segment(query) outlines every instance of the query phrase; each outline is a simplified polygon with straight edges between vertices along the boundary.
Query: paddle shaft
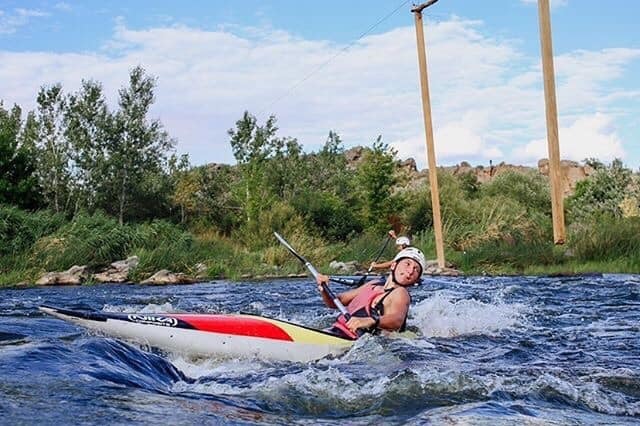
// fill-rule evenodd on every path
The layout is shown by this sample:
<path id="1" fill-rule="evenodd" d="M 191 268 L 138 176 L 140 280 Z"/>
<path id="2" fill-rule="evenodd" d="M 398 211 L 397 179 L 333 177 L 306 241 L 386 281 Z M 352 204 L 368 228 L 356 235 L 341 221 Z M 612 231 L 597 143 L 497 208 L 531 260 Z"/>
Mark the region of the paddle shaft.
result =
<path id="1" fill-rule="evenodd" d="M 334 277 L 330 277 L 331 281 L 342 284 L 352 286 L 361 286 L 366 280 L 366 279 L 373 269 L 373 265 L 370 265 L 367 271 L 361 278 L 357 280 Z M 388 234 L 382 247 L 379 251 L 376 257 L 372 263 L 377 262 L 385 250 L 388 244 L 391 239 L 391 235 Z"/>
<path id="2" fill-rule="evenodd" d="M 381 249 L 378 253 L 376 257 L 372 263 L 376 263 L 379 259 L 385 250 L 388 244 L 391 239 L 391 235 L 387 235 L 387 237 L 385 240 L 384 244 Z M 373 265 L 370 265 L 369 269 L 367 270 L 367 274 L 368 274 L 372 271 L 373 267 Z"/>
<path id="3" fill-rule="evenodd" d="M 302 256 L 296 252 L 290 244 L 281 236 L 276 232 L 273 233 L 279 241 L 297 258 L 302 262 L 315 279 L 318 277 L 319 273 L 313 265 Z M 339 299 L 327 285 L 326 283 L 320 283 L 323 290 L 330 298 L 336 307 L 344 316 L 347 321 L 351 318 L 350 314 L 342 303 Z"/>

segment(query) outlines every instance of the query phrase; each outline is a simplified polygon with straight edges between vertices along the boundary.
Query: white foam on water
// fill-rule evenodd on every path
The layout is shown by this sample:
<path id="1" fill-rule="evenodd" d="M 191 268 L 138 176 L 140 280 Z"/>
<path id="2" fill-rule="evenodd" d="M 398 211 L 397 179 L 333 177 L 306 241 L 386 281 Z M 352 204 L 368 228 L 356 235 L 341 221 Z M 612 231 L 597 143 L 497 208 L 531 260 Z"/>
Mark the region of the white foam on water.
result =
<path id="1" fill-rule="evenodd" d="M 516 327 L 523 324 L 524 316 L 529 310 L 527 306 L 522 304 L 508 304 L 498 299 L 491 303 L 487 303 L 473 299 L 456 300 L 455 296 L 445 291 L 439 291 L 429 298 L 420 302 L 411 309 L 409 324 L 418 327 L 426 337 L 453 337 L 465 335 L 496 335 L 502 330 Z"/>
<path id="2" fill-rule="evenodd" d="M 171 303 L 167 302 L 159 305 L 151 303 L 141 308 L 137 305 L 118 305 L 116 306 L 107 304 L 103 306 L 103 311 L 107 312 L 126 313 L 174 313 L 178 312 L 172 305 Z"/>
<path id="3" fill-rule="evenodd" d="M 171 359 L 172 364 L 187 376 L 194 379 L 206 379 L 206 377 L 230 379 L 241 379 L 251 374 L 264 369 L 265 367 L 261 362 L 255 359 L 213 359 L 209 358 L 197 360 L 176 356 Z M 177 392 L 193 392 L 216 395 L 220 394 L 229 395 L 240 395 L 252 390 L 256 383 L 246 386 L 240 387 L 220 381 L 213 380 L 198 382 L 194 384 L 186 382 L 178 382 L 174 384 L 173 390 Z"/>
<path id="4" fill-rule="evenodd" d="M 549 374 L 543 374 L 534 381 L 528 384 L 524 383 L 520 383 L 510 386 L 505 389 L 513 393 L 523 393 L 528 394 L 544 392 L 551 390 L 560 394 L 577 404 L 582 403 L 597 412 L 616 415 L 636 416 L 640 414 L 640 403 L 630 403 L 619 393 L 605 391 L 601 385 L 592 381 L 571 383 L 565 379 Z"/>

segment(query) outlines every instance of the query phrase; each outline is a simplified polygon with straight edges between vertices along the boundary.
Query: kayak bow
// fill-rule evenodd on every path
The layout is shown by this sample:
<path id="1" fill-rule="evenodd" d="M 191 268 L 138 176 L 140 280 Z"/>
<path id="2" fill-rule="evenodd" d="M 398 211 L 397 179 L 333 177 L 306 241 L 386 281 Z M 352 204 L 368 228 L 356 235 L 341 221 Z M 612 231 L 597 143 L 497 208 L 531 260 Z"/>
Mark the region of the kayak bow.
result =
<path id="1" fill-rule="evenodd" d="M 154 347 L 171 352 L 193 356 L 243 358 L 251 357 L 302 362 L 306 362 L 342 353 L 352 345 L 353 341 L 336 336 L 326 332 L 279 320 L 257 315 L 243 314 L 209 314 L 119 313 L 88 311 L 76 311 L 48 306 L 40 306 L 41 311 L 68 322 L 114 337 Z"/>

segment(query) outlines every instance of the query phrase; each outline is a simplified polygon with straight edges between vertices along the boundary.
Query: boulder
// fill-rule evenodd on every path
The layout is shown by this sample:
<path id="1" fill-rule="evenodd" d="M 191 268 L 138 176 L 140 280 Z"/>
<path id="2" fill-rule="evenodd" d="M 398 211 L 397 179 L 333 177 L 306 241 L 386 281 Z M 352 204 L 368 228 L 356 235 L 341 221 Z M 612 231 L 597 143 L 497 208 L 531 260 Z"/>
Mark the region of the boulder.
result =
<path id="1" fill-rule="evenodd" d="M 563 160 L 560 163 L 560 171 L 563 196 L 565 197 L 571 195 L 575 190 L 577 182 L 585 179 L 596 171 L 590 165 L 581 165 L 577 162 L 573 161 Z M 549 167 L 549 159 L 542 159 L 538 161 L 538 169 L 541 174 L 548 177 L 550 172 Z"/>
<path id="2" fill-rule="evenodd" d="M 329 266 L 339 274 L 352 274 L 357 271 L 359 266 L 358 262 L 354 261 L 344 262 L 332 261 Z"/>
<path id="3" fill-rule="evenodd" d="M 40 279 L 36 281 L 36 285 L 79 285 L 86 279 L 88 275 L 86 270 L 88 266 L 79 266 L 75 265 L 66 271 L 60 272 L 49 272 L 43 275 Z"/>
<path id="4" fill-rule="evenodd" d="M 136 268 L 140 259 L 136 256 L 132 256 L 124 260 L 114 262 L 104 271 L 93 275 L 94 280 L 104 283 L 105 282 L 120 283 L 128 280 L 129 271 Z"/>
<path id="5" fill-rule="evenodd" d="M 196 278 L 206 278 L 208 274 L 208 268 L 206 264 L 202 263 L 197 263 L 194 268 L 195 270 L 195 274 Z"/>
<path id="6" fill-rule="evenodd" d="M 140 283 L 143 284 L 152 284 L 156 285 L 173 284 L 187 284 L 194 283 L 195 280 L 182 273 L 173 273 L 165 269 L 164 269 L 157 272 L 153 275 Z"/>

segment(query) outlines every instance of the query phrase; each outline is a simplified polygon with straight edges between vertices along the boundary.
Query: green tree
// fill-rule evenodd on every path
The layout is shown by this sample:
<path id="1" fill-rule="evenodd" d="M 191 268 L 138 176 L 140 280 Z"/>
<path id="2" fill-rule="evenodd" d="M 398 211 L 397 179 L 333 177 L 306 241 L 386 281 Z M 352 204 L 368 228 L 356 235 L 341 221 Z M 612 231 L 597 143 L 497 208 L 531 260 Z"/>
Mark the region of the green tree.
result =
<path id="1" fill-rule="evenodd" d="M 308 175 L 310 181 L 308 187 L 313 188 L 334 194 L 339 197 L 344 201 L 348 203 L 356 204 L 355 184 L 353 171 L 349 170 L 342 141 L 340 137 L 337 133 L 330 131 L 323 147 L 317 154 L 310 154 L 310 163 Z"/>
<path id="2" fill-rule="evenodd" d="M 96 209 L 98 191 L 101 183 L 104 179 L 104 173 L 109 115 L 101 84 L 96 82 L 83 80 L 80 91 L 70 96 L 65 113 L 65 135 L 72 147 L 71 158 L 73 166 L 72 173 L 78 187 L 78 195 L 76 203 L 76 211 L 80 206 L 92 211 Z"/>
<path id="3" fill-rule="evenodd" d="M 37 97 L 37 118 L 39 131 L 37 140 L 38 160 L 37 172 L 46 202 L 57 213 L 66 210 L 72 194 L 72 181 L 69 166 L 71 154 L 71 148 L 68 140 L 65 136 L 65 127 L 64 113 L 67 102 L 60 84 L 56 84 L 50 87 L 41 87 Z"/>
<path id="4" fill-rule="evenodd" d="M 389 218 L 392 213 L 391 191 L 396 180 L 394 175 L 395 167 L 395 159 L 396 151 L 391 148 L 386 144 L 382 142 L 382 137 L 379 135 L 371 150 L 365 152 L 363 159 L 358 168 L 357 175 L 357 180 L 361 189 L 361 195 L 363 202 L 363 215 L 369 227 L 382 228 L 387 228 Z"/>
<path id="5" fill-rule="evenodd" d="M 228 131 L 233 152 L 238 164 L 241 178 L 239 184 L 241 204 L 245 214 L 246 224 L 252 225 L 258 217 L 260 212 L 272 204 L 275 199 L 290 197 L 299 181 L 299 168 L 301 161 L 302 148 L 294 138 L 277 138 L 276 118 L 271 115 L 263 126 L 258 125 L 255 117 L 245 111 L 242 118 L 236 122 L 236 128 Z"/>
<path id="6" fill-rule="evenodd" d="M 108 134 L 105 145 L 105 178 L 104 193 L 107 199 L 116 201 L 115 211 L 122 225 L 130 210 L 135 210 L 133 204 L 135 193 L 137 197 L 148 195 L 157 189 L 155 185 L 165 173 L 168 152 L 173 148 L 175 142 L 168 136 L 159 120 L 151 120 L 147 117 L 154 100 L 154 91 L 156 79 L 147 75 L 142 67 L 138 66 L 131 71 L 128 86 L 119 91 L 119 109 L 108 121 Z M 153 208 L 147 204 L 141 205 L 143 200 L 139 198 L 141 204 L 136 207 Z M 151 201 L 166 201 L 151 196 Z"/>
<path id="7" fill-rule="evenodd" d="M 14 205 L 26 209 L 36 209 L 40 204 L 40 190 L 35 172 L 35 162 L 33 144 L 25 134 L 32 130 L 33 114 L 22 131 L 21 108 L 16 105 L 9 111 L 4 109 L 0 100 L 0 202 Z"/>

